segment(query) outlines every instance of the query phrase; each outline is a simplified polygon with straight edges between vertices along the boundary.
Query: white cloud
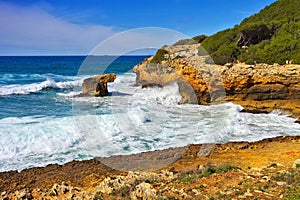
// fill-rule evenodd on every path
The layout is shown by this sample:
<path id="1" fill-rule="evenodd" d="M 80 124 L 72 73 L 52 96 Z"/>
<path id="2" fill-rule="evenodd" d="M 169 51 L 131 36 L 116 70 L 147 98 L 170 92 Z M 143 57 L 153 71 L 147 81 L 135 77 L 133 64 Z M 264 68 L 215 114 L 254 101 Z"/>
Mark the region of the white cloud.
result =
<path id="1" fill-rule="evenodd" d="M 48 52 L 48 54 L 86 54 L 100 42 L 118 32 L 114 27 L 109 27 L 98 25 L 90 25 L 74 24 L 54 16 L 42 9 L 36 6 L 24 7 L 14 5 L 0 2 L 0 50 L 0 54 L 11 53 L 15 52 L 22 53 L 19 51 L 29 51 L 22 54 L 34 53 L 38 54 L 40 50 L 43 53 Z"/>
<path id="2" fill-rule="evenodd" d="M 188 36 L 184 34 L 174 30 L 164 28 L 154 27 L 145 27 L 141 28 L 133 29 L 116 34 L 101 43 L 91 51 L 91 54 L 96 55 L 123 55 L 133 51 L 141 50 L 146 49 L 158 49 L 165 45 L 170 45 L 181 39 L 188 38 Z"/>

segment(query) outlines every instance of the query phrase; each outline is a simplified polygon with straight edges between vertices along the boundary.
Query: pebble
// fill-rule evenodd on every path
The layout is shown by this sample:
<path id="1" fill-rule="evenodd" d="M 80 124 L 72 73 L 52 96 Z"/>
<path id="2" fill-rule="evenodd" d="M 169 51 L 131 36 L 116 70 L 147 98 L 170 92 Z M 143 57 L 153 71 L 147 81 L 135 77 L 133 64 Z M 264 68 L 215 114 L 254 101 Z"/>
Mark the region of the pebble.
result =
<path id="1" fill-rule="evenodd" d="M 277 182 L 277 185 L 281 187 L 286 186 L 288 184 L 285 182 Z"/>
<path id="2" fill-rule="evenodd" d="M 300 166 L 300 159 L 295 160 L 293 164 L 293 168 L 297 168 L 297 166 Z M 299 167 L 298 167 L 299 168 Z"/>

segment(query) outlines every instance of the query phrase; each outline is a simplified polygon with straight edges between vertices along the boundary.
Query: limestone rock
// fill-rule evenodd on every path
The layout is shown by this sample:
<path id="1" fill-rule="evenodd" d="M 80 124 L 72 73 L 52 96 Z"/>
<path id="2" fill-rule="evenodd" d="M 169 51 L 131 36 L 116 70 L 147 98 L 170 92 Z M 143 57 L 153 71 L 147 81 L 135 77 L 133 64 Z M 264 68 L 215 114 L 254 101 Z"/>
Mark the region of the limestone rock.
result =
<path id="1" fill-rule="evenodd" d="M 224 66 L 211 64 L 208 64 L 204 61 L 210 57 L 206 56 L 200 56 L 195 53 L 200 44 L 195 44 L 191 45 L 181 45 L 177 46 L 163 47 L 168 53 L 165 59 L 153 64 L 150 58 L 134 67 L 133 72 L 137 74 L 136 81 L 137 85 L 159 85 L 163 86 L 173 82 L 177 82 L 179 92 L 182 97 L 180 103 L 197 103 L 205 105 L 218 102 L 231 101 L 235 103 L 240 104 L 247 110 L 258 110 L 264 112 L 279 109 L 300 118 L 300 107 L 294 105 L 300 103 L 300 65 L 289 64 L 285 65 L 273 64 L 275 65 L 261 64 L 251 65 L 240 63 L 228 64 Z"/>
<path id="2" fill-rule="evenodd" d="M 135 187 L 135 191 L 131 194 L 131 198 L 133 199 L 137 199 L 142 198 L 144 200 L 150 200 L 157 199 L 156 192 L 156 190 L 152 188 L 151 184 L 143 182 L 141 183 Z"/>
<path id="3" fill-rule="evenodd" d="M 82 85 L 82 95 L 97 96 L 98 97 L 108 96 L 107 83 L 110 82 L 114 82 L 116 78 L 116 74 L 104 74 L 98 76 L 92 77 L 85 79 Z"/>
<path id="4" fill-rule="evenodd" d="M 293 168 L 300 168 L 300 159 L 299 159 L 295 160 L 295 162 L 293 164 Z"/>

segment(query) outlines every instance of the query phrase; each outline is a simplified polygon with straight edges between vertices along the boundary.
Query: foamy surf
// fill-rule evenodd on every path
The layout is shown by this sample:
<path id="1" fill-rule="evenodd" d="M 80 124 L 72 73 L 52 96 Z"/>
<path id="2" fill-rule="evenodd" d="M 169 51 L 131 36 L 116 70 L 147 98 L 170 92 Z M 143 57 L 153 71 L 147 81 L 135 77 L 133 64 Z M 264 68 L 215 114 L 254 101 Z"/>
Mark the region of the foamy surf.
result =
<path id="1" fill-rule="evenodd" d="M 129 154 L 159 149 L 184 146 L 193 143 L 225 143 L 231 141 L 255 141 L 265 138 L 289 135 L 300 135 L 300 125 L 296 123 L 294 119 L 277 111 L 267 114 L 255 114 L 239 112 L 243 109 L 241 106 L 230 103 L 209 106 L 193 105 L 177 105 L 181 98 L 178 92 L 178 87 L 176 83 L 167 86 L 163 88 L 153 88 L 143 89 L 134 85 L 135 78 L 134 74 L 129 73 L 119 76 L 115 82 L 109 85 L 109 89 L 112 95 L 104 98 L 86 97 L 72 97 L 73 93 L 59 94 L 56 98 L 72 100 L 73 108 L 73 115 L 60 117 L 54 116 L 36 116 L 4 118 L 0 120 L 0 158 L 1 162 L 0 171 L 15 169 L 19 170 L 30 167 L 41 166 L 51 163 L 63 164 L 74 159 L 79 160 L 122 154 Z"/>
<path id="2" fill-rule="evenodd" d="M 4 85 L 0 86 L 0 96 L 15 95 L 27 95 L 27 94 L 39 92 L 46 89 L 71 89 L 76 87 L 80 87 L 83 81 L 83 80 L 66 81 L 56 82 L 52 79 L 48 77 L 45 81 L 36 83 L 26 84 L 20 84 Z"/>

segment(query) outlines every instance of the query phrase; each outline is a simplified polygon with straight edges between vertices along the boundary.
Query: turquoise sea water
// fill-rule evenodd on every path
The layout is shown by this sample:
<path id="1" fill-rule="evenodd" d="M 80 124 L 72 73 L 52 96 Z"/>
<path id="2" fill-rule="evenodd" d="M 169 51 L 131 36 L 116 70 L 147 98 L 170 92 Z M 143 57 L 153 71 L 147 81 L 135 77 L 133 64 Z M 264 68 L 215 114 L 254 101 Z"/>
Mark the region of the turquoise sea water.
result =
<path id="1" fill-rule="evenodd" d="M 242 107 L 229 103 L 212 106 L 188 105 L 179 105 L 180 97 L 176 83 L 170 85 L 163 88 L 153 88 L 143 89 L 135 85 L 135 75 L 131 71 L 133 66 L 145 59 L 147 56 L 124 56 L 120 57 L 98 56 L 53 56 L 13 57 L 0 57 L 0 171 L 19 169 L 37 166 L 44 166 L 50 163 L 57 163 L 61 164 L 75 159 L 79 160 L 88 159 L 99 156 L 107 156 L 119 154 L 126 154 L 197 143 L 239 141 L 243 140 L 252 141 L 282 135 L 300 135 L 300 125 L 295 123 L 295 119 L 283 115 L 278 111 L 268 114 L 259 114 L 241 113 Z M 76 97 L 80 92 L 82 83 L 84 78 L 104 73 L 117 73 L 117 80 L 109 85 L 110 96 L 105 98 L 83 97 Z"/>

